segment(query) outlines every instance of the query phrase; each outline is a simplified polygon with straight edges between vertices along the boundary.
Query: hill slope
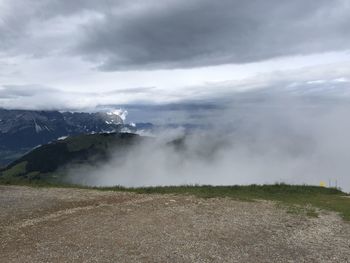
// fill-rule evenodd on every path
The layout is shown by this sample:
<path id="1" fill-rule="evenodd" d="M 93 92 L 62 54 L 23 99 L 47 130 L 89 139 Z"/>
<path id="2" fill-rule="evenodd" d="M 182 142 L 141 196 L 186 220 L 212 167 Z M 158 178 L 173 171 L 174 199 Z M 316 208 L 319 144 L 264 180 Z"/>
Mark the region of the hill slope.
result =
<path id="1" fill-rule="evenodd" d="M 60 181 L 62 178 L 53 177 L 53 173 L 64 176 L 65 166 L 73 164 L 95 163 L 108 160 L 111 149 L 121 152 L 125 151 L 135 143 L 141 140 L 141 137 L 135 134 L 127 133 L 109 133 L 107 134 L 94 134 L 69 137 L 63 140 L 59 140 L 43 146 L 38 147 L 17 160 L 13 162 L 0 172 L 1 180 L 56 180 Z"/>

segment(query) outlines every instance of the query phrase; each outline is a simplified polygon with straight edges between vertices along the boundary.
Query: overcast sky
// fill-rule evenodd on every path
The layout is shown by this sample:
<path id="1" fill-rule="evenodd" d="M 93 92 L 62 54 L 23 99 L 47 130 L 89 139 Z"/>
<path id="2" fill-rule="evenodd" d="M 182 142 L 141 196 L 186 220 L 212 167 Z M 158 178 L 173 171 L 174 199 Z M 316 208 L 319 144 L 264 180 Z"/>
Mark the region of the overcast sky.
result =
<path id="1" fill-rule="evenodd" d="M 326 89 L 328 94 L 349 95 L 350 65 L 350 0 L 251 0 L 247 1 L 237 0 L 133 0 L 0 0 L 0 107 L 36 109 L 89 109 L 103 104 L 166 103 L 190 100 L 209 100 L 225 94 L 270 87 L 283 89 L 302 90 L 312 88 Z"/>

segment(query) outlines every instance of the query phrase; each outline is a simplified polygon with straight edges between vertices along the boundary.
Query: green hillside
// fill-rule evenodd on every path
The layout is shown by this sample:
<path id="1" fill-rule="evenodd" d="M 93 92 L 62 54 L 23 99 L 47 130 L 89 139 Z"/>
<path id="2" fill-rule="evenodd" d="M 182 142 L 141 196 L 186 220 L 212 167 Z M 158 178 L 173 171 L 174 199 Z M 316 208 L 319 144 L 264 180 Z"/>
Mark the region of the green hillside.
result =
<path id="1" fill-rule="evenodd" d="M 111 149 L 122 152 L 126 150 L 135 143 L 141 140 L 141 137 L 135 134 L 127 133 L 109 133 L 107 134 L 98 134 L 82 135 L 70 137 L 64 140 L 60 140 L 38 147 L 12 163 L 0 171 L 0 177 L 2 181 L 29 181 L 33 180 L 54 181 L 52 180 L 60 181 L 64 175 L 65 167 L 72 164 L 96 163 L 108 160 Z"/>

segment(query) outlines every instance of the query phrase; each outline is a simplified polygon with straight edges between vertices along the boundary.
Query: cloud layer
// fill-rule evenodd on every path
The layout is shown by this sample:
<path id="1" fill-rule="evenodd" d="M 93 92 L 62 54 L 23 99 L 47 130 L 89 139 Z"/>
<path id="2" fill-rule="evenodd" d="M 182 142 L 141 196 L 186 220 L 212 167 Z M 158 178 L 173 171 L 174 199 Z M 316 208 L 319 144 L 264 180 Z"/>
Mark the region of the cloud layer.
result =
<path id="1" fill-rule="evenodd" d="M 180 146 L 175 147 L 167 142 L 180 138 L 184 135 L 180 129 L 168 129 L 160 133 L 152 140 L 148 140 L 143 144 L 137 145 L 129 151 L 121 151 L 116 148 L 114 157 L 107 163 L 84 167 L 72 167 L 69 178 L 71 182 L 89 185 L 108 186 L 118 185 L 127 186 L 145 186 L 195 184 L 229 185 L 238 184 L 269 184 L 279 182 L 298 184 L 307 184 L 318 185 L 322 181 L 336 183 L 346 191 L 350 191 L 350 178 L 348 174 L 348 166 L 350 159 L 349 150 L 350 144 L 348 133 L 350 122 L 347 117 L 349 110 L 349 104 L 331 104 L 315 105 L 296 98 L 286 97 L 282 100 L 269 97 L 264 100 L 250 104 L 245 103 L 229 105 L 224 109 L 204 112 L 202 118 L 203 123 L 207 124 L 205 130 L 198 130 L 194 133 L 187 136 Z M 191 119 L 191 115 L 187 115 L 187 119 Z"/>
<path id="2" fill-rule="evenodd" d="M 320 104 L 329 103 L 350 103 L 350 78 L 311 79 L 311 80 L 301 78 L 289 79 L 284 76 L 273 78 L 269 75 L 242 81 L 218 83 L 207 86 L 188 87 L 181 91 L 168 92 L 154 87 L 142 87 L 130 89 L 120 89 L 104 92 L 71 92 L 38 85 L 7 85 L 0 87 L 0 107 L 10 109 L 53 110 L 94 111 L 103 109 L 124 107 L 132 112 L 133 121 L 149 121 L 158 122 L 163 118 L 168 121 L 167 113 L 175 111 L 177 115 L 182 111 L 188 118 L 188 112 L 195 112 L 200 109 L 214 110 L 218 107 L 224 107 L 228 104 L 236 104 L 241 107 L 243 103 L 252 104 L 273 98 L 277 101 L 286 97 L 299 98 L 312 104 L 316 102 Z M 195 118 L 189 122 L 195 122 Z"/>
<path id="3" fill-rule="evenodd" d="M 117 15 L 112 13 L 107 14 L 93 25 L 87 28 L 82 42 L 79 47 L 87 57 L 93 58 L 98 55 L 101 62 L 101 68 L 105 70 L 139 69 L 152 68 L 172 68 L 193 67 L 233 63 L 241 63 L 252 62 L 282 56 L 306 54 L 337 50 L 348 49 L 349 36 L 346 32 L 350 25 L 350 6 L 348 2 L 343 0 L 329 1 L 306 1 L 302 0 L 290 1 L 271 0 L 265 1 L 254 0 L 250 1 L 227 0 L 219 1 L 201 0 L 181 1 L 166 1 L 159 5 L 149 5 Z"/>
<path id="4" fill-rule="evenodd" d="M 291 1 L 269 0 L 265 1 L 255 0 L 250 1 L 228 0 L 216 1 L 204 0 L 128 1 L 124 0 L 112 1 L 103 0 L 99 1 L 37 0 L 1 0 L 0 5 L 0 33 L 2 37 L 0 51 L 9 54 L 24 54 L 32 56 L 47 56 L 55 54 L 62 54 L 81 57 L 93 62 L 95 66 L 102 70 L 113 71 L 118 70 L 180 68 L 197 67 L 230 63 L 240 63 L 253 62 L 283 56 L 308 54 L 349 49 L 350 35 L 348 31 L 350 27 L 350 3 L 346 0 L 317 0 L 299 0 Z"/>

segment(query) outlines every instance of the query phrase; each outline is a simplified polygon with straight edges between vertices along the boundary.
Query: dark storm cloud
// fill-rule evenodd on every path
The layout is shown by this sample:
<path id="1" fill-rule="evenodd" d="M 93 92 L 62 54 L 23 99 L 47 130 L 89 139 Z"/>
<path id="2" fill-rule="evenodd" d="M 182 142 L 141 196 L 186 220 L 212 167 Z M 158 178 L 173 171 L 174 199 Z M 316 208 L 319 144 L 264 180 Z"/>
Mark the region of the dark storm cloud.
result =
<path id="1" fill-rule="evenodd" d="M 292 0 L 252 0 L 248 1 L 234 0 L 213 1 L 209 0 L 183 0 L 147 1 L 105 0 L 97 1 L 89 0 L 60 0 L 5 0 L 0 6 L 0 31 L 1 37 L 0 52 L 4 53 L 49 56 L 53 51 L 74 56 L 81 56 L 97 64 L 100 69 L 109 71 L 118 70 L 143 69 L 183 68 L 234 63 L 252 62 L 281 56 L 305 54 L 349 49 L 350 31 L 350 3 L 346 0 Z M 85 20 L 78 22 L 72 18 L 81 19 L 85 16 Z M 54 31 L 54 27 L 59 22 L 58 32 Z M 44 25 L 49 25 L 44 33 L 42 29 Z M 76 28 L 70 32 L 69 27 Z"/>
<path id="2" fill-rule="evenodd" d="M 289 1 L 273 0 L 264 1 L 258 0 L 245 1 L 231 0 L 214 1 L 206 0 L 193 0 L 191 1 L 166 1 L 168 5 L 162 2 L 157 6 L 150 5 L 136 10 L 116 15 L 112 13 L 105 14 L 105 18 L 85 28 L 85 34 L 78 51 L 88 58 L 100 62 L 100 68 L 104 70 L 111 70 L 194 67 L 230 63 L 244 63 L 267 59 L 280 56 L 305 54 L 335 50 L 349 49 L 350 5 L 346 0 L 329 1 L 325 0 L 310 1 L 300 0 Z"/>
<path id="3" fill-rule="evenodd" d="M 42 32 L 43 27 L 44 27 L 55 19 L 60 18 L 63 20 L 75 15 L 80 17 L 86 12 L 106 13 L 109 10 L 111 5 L 108 0 L 101 0 L 99 1 L 89 0 L 8 0 L 3 0 L 3 2 L 0 1 L 0 34 L 1 38 L 0 45 L 0 52 L 6 52 L 10 55 L 15 55 L 22 54 L 35 56 L 38 55 L 48 55 L 46 51 L 54 48 Z M 59 46 L 63 46 L 64 42 L 68 42 L 72 36 L 67 36 L 67 39 L 60 39 L 60 43 L 55 43 Z M 55 29 L 52 27 L 51 35 L 55 36 Z M 73 26 L 67 22 L 65 26 L 68 28 Z M 123 1 L 113 1 L 114 5 Z M 52 26 L 56 25 L 53 21 Z"/>

